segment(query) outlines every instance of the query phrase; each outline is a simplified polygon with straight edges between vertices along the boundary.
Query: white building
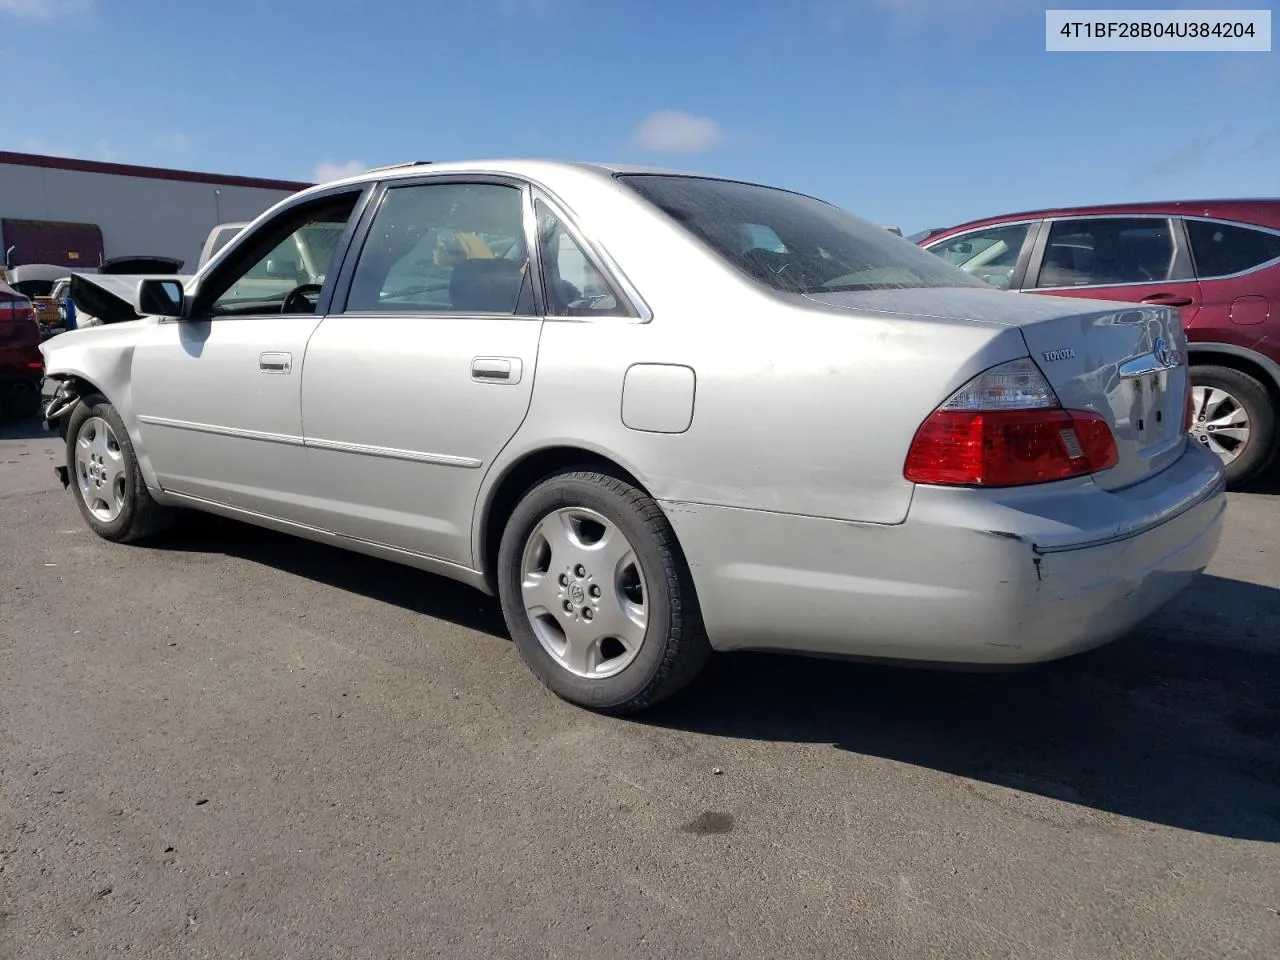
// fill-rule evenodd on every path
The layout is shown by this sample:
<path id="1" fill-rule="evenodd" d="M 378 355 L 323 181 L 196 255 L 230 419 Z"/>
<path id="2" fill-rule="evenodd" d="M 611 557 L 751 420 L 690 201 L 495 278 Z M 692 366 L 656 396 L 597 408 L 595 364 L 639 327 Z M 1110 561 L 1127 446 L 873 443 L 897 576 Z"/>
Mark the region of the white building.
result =
<path id="1" fill-rule="evenodd" d="M 0 247 L 10 266 L 48 262 L 73 269 L 97 267 L 103 259 L 129 255 L 153 255 L 182 259 L 185 271 L 193 271 L 208 231 L 219 222 L 251 220 L 277 201 L 311 184 L 71 159 L 0 151 Z"/>

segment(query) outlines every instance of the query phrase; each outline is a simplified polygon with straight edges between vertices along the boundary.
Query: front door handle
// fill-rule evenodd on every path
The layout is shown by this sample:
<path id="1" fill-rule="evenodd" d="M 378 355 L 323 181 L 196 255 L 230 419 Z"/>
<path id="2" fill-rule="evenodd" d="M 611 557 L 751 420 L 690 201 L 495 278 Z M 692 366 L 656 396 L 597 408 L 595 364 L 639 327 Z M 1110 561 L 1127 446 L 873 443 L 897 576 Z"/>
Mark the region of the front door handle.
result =
<path id="1" fill-rule="evenodd" d="M 260 355 L 260 371 L 269 374 L 290 374 L 292 367 L 292 358 L 290 353 L 284 352 L 265 352 Z"/>
<path id="2" fill-rule="evenodd" d="M 1141 303 L 1179 307 L 1192 305 L 1194 301 L 1191 297 L 1172 293 L 1156 293 L 1142 299 Z"/>
<path id="3" fill-rule="evenodd" d="M 478 357 L 472 359 L 471 368 L 471 375 L 472 379 L 479 382 L 502 383 L 510 384 L 518 383 L 521 377 L 522 367 L 521 361 L 517 358 L 503 357 Z"/>

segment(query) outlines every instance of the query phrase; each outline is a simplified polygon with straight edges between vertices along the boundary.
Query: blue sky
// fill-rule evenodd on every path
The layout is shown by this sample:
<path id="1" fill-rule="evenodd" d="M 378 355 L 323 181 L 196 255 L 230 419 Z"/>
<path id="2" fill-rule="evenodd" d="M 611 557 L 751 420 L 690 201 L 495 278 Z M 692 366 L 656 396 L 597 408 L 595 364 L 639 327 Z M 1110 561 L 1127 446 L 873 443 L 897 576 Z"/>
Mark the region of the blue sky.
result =
<path id="1" fill-rule="evenodd" d="M 0 148 L 297 180 L 406 159 L 446 160 L 514 155 L 643 162 L 755 179 L 813 193 L 879 222 L 915 229 L 1034 206 L 1202 196 L 1280 195 L 1280 53 L 1046 53 L 1044 8 L 1095 8 L 1105 4 L 1014 0 L 631 0 L 312 0 L 307 4 L 264 0 L 0 0 L 0 31 L 6 50 Z M 1200 0 L 1190 8 L 1249 6 Z"/>

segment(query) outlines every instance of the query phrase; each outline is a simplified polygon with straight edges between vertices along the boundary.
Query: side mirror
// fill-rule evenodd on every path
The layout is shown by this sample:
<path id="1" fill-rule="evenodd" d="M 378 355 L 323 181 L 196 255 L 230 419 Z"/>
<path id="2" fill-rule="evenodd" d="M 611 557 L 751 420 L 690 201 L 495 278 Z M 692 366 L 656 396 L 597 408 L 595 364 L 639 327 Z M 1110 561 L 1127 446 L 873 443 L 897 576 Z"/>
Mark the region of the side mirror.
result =
<path id="1" fill-rule="evenodd" d="M 146 279 L 139 283 L 137 310 L 142 316 L 156 316 L 168 318 L 182 318 L 185 302 L 185 296 L 183 286 L 180 281 L 164 279 Z"/>
<path id="2" fill-rule="evenodd" d="M 296 260 L 269 259 L 266 264 L 266 273 L 269 278 L 296 278 L 299 272 L 299 267 Z"/>
<path id="3" fill-rule="evenodd" d="M 952 252 L 963 254 L 971 253 L 973 248 L 971 242 L 965 241 L 962 241 L 949 245 L 947 249 Z"/>

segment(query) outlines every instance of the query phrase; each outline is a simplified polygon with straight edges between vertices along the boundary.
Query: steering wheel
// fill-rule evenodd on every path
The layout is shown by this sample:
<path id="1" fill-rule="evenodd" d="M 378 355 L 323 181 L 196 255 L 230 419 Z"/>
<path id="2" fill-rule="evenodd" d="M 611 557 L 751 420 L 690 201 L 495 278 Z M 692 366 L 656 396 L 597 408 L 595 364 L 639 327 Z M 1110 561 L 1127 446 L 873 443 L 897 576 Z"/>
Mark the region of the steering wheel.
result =
<path id="1" fill-rule="evenodd" d="M 322 288 L 321 284 L 310 283 L 297 286 L 290 291 L 284 299 L 281 308 L 281 313 L 313 312 L 318 302 L 318 296 Z M 305 310 L 294 309 L 295 300 L 305 306 Z M 313 293 L 317 295 L 314 302 L 306 296 Z"/>

